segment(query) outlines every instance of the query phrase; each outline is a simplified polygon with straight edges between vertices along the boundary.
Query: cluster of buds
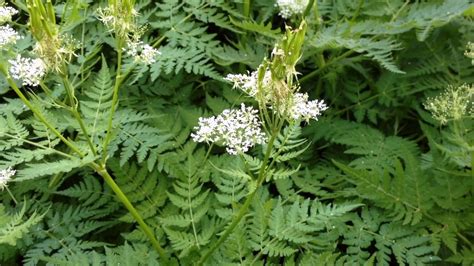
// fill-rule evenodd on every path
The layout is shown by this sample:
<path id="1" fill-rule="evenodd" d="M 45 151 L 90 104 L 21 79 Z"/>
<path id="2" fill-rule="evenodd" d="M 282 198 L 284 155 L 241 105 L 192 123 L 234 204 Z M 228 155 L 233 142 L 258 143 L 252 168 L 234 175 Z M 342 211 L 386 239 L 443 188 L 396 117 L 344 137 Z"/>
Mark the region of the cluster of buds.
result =
<path id="1" fill-rule="evenodd" d="M 136 22 L 136 17 L 138 16 L 138 12 L 134 9 L 134 5 L 133 1 L 127 0 L 114 0 L 109 2 L 108 6 L 97 10 L 99 20 L 112 32 L 113 32 L 121 38 L 123 39 L 127 39 L 131 33 L 135 34 L 144 30 L 138 26 Z"/>
<path id="2" fill-rule="evenodd" d="M 29 23 L 30 31 L 37 42 L 34 47 L 33 51 L 38 57 L 42 59 L 47 67 L 47 69 L 58 73 L 63 73 L 65 68 L 73 57 L 77 56 L 74 51 L 78 48 L 78 42 L 68 35 L 60 34 L 58 26 L 56 23 L 56 16 L 54 12 L 54 8 L 50 0 L 45 3 L 41 1 L 28 0 L 27 2 L 28 12 L 30 16 Z"/>
<path id="3" fill-rule="evenodd" d="M 217 143 L 226 146 L 227 153 L 234 155 L 246 152 L 252 147 L 257 144 L 263 144 L 266 140 L 265 134 L 261 129 L 261 122 L 258 117 L 258 111 L 251 107 L 247 107 L 243 104 L 241 104 L 241 108 L 236 110 L 225 109 L 220 115 L 207 118 L 200 118 L 197 128 L 195 126 L 196 133 L 192 133 L 191 136 L 195 142 Z"/>
<path id="4" fill-rule="evenodd" d="M 78 56 L 74 53 L 78 46 L 77 42 L 69 36 L 65 35 L 57 35 L 53 36 L 45 36 L 39 41 L 34 45 L 33 52 L 41 58 L 49 69 L 58 73 L 62 73 L 65 63 L 69 62 L 72 58 Z"/>
<path id="5" fill-rule="evenodd" d="M 123 49 L 127 55 L 133 58 L 135 63 L 141 63 L 147 65 L 156 62 L 156 57 L 161 54 L 158 50 L 140 40 L 141 37 L 145 30 L 145 28 L 138 25 L 135 18 L 138 16 L 138 12 L 134 8 L 134 1 L 130 0 L 111 0 L 106 8 L 100 8 L 97 10 L 98 18 L 111 32 L 115 33 L 117 37 L 125 41 L 126 45 Z"/>
<path id="6" fill-rule="evenodd" d="M 295 30 L 288 29 L 285 35 L 280 42 L 276 44 L 272 52 L 272 56 L 271 61 L 266 61 L 259 66 L 258 70 L 247 74 L 229 74 L 224 79 L 233 83 L 233 88 L 237 88 L 256 100 L 262 108 L 268 107 L 275 112 L 281 117 L 290 121 L 308 121 L 311 119 L 317 120 L 321 113 L 328 108 L 323 100 L 315 100 L 309 101 L 307 94 L 299 93 L 299 86 L 293 84 L 298 74 L 295 68 L 297 61 L 299 60 L 305 32 L 306 24 L 303 22 L 299 28 Z"/>
<path id="7" fill-rule="evenodd" d="M 459 120 L 466 116 L 474 116 L 474 106 L 473 102 L 474 94 L 474 86 L 465 84 L 464 84 L 458 87 L 449 86 L 446 91 L 439 95 L 433 98 L 428 98 L 424 104 L 425 109 L 431 112 L 432 116 L 443 125 L 447 124 L 451 120 Z"/>

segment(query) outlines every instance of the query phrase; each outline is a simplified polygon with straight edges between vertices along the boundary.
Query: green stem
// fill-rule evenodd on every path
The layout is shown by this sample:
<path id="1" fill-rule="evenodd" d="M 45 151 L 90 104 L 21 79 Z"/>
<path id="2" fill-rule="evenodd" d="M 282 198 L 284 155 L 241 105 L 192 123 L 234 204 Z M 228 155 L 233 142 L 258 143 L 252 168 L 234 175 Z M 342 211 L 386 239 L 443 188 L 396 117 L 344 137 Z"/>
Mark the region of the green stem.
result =
<path id="1" fill-rule="evenodd" d="M 219 246 L 228 238 L 235 228 L 239 223 L 246 213 L 258 189 L 263 181 L 265 177 L 265 173 L 267 168 L 266 166 L 268 162 L 276 136 L 276 134 L 273 134 L 270 139 L 267 148 L 265 156 L 261 167 L 259 173 L 255 190 L 247 197 L 244 203 L 239 211 L 237 215 L 230 225 L 215 244 L 211 247 L 197 263 L 199 265 L 203 265 L 206 261 Z"/>
<path id="2" fill-rule="evenodd" d="M 299 80 L 301 84 L 302 83 L 303 83 L 309 79 L 317 75 L 328 67 L 337 62 L 347 57 L 353 53 L 353 51 L 351 50 L 346 51 L 346 52 L 330 61 L 320 68 L 319 68 L 312 72 L 306 75 Z"/>
<path id="3" fill-rule="evenodd" d="M 366 1 L 363 0 L 359 0 L 359 3 L 355 13 L 351 19 L 351 22 L 352 24 L 359 15 L 364 2 Z"/>
<path id="4" fill-rule="evenodd" d="M 249 18 L 250 12 L 250 0 L 244 0 L 243 5 L 243 15 L 248 18 Z"/>
<path id="5" fill-rule="evenodd" d="M 74 89 L 68 78 L 64 75 L 62 78 L 70 103 L 70 110 L 77 121 L 78 122 L 81 129 L 94 156 L 98 155 L 97 154 L 96 150 L 88 133 L 85 125 L 81 116 L 77 110 L 77 107 L 75 102 L 74 101 L 75 97 L 74 96 Z"/>
<path id="6" fill-rule="evenodd" d="M 86 155 L 81 151 L 71 142 L 66 139 L 56 128 L 51 125 L 43 115 L 40 110 L 37 109 L 26 97 L 21 91 L 12 79 L 4 68 L 5 67 L 0 67 L 0 71 L 4 74 L 10 86 L 15 92 L 26 106 L 30 109 L 39 120 L 49 129 L 64 143 L 82 158 Z"/>
<path id="7" fill-rule="evenodd" d="M 313 7 L 315 1 L 314 0 L 310 0 L 303 14 L 303 18 L 308 16 L 310 12 L 312 7 Z M 316 0 L 316 18 L 319 19 L 318 17 L 317 2 Z"/>
<path id="8" fill-rule="evenodd" d="M 120 188 L 115 182 L 111 176 L 108 172 L 104 165 L 100 165 L 96 163 L 92 163 L 91 165 L 94 170 L 101 176 L 102 176 L 104 180 L 114 192 L 130 213 L 137 222 L 145 234 L 151 242 L 153 246 L 159 254 L 162 259 L 167 260 L 167 256 L 165 250 L 161 247 L 159 243 L 155 237 L 152 231 L 144 221 L 140 214 L 138 212 Z"/>
<path id="9" fill-rule="evenodd" d="M 474 151 L 472 151 L 471 154 L 471 193 L 474 198 Z"/>
<path id="10" fill-rule="evenodd" d="M 16 205 L 18 205 L 18 202 L 12 193 L 9 189 L 10 188 L 6 187 L 5 188 L 11 197 L 15 204 Z"/>
<path id="11" fill-rule="evenodd" d="M 118 93 L 119 89 L 122 79 L 121 74 L 122 52 L 122 48 L 123 40 L 119 39 L 117 42 L 117 64 L 115 82 L 113 90 L 112 106 L 111 107 L 108 123 L 106 135 L 103 144 L 103 153 L 102 162 L 105 163 L 108 156 L 107 152 L 108 146 L 111 140 L 111 133 L 113 125 L 113 119 L 116 109 L 118 102 Z"/>

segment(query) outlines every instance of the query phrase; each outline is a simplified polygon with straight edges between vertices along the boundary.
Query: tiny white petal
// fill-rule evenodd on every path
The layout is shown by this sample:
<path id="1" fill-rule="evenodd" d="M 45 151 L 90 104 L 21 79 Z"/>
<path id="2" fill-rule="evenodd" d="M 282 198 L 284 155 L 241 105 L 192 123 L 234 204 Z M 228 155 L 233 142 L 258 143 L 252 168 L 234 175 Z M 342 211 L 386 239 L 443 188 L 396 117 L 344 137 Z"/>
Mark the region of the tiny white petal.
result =
<path id="1" fill-rule="evenodd" d="M 4 26 L 0 26 L 0 49 L 8 45 L 16 43 L 16 41 L 20 39 L 21 37 L 15 30 L 8 25 Z"/>
<path id="2" fill-rule="evenodd" d="M 5 190 L 3 189 L 7 188 L 7 184 L 11 179 L 11 178 L 14 174 L 15 176 L 16 170 L 12 170 L 10 166 L 9 168 L 2 170 L 0 170 L 0 190 Z"/>
<path id="3" fill-rule="evenodd" d="M 143 41 L 140 41 L 136 42 L 128 42 L 127 47 L 125 50 L 127 55 L 133 57 L 135 61 L 136 62 L 140 62 L 149 65 L 155 62 L 156 62 L 156 57 L 162 53 L 158 51 L 158 50 L 149 45 L 142 42 Z"/>
<path id="4" fill-rule="evenodd" d="M 251 107 L 247 107 L 243 104 L 241 104 L 241 109 L 233 110 L 226 109 L 218 116 L 206 118 L 199 118 L 199 122 L 197 127 L 195 127 L 196 133 L 191 134 L 191 136 L 195 142 L 215 142 L 226 146 L 226 150 L 230 155 L 235 155 L 241 152 L 247 152 L 249 149 L 257 144 L 261 144 L 265 143 L 266 139 L 265 133 L 260 128 L 261 124 L 257 114 L 259 112 Z"/>
<path id="5" fill-rule="evenodd" d="M 9 71 L 11 76 L 15 79 L 22 80 L 22 85 L 37 86 L 45 74 L 46 72 L 46 66 L 42 59 L 38 59 L 25 58 L 20 55 L 17 55 L 16 59 L 8 60 L 9 64 L 10 62 L 10 67 Z"/>
<path id="6" fill-rule="evenodd" d="M 291 17 L 292 15 L 301 14 L 303 13 L 307 6 L 309 2 L 308 0 L 277 0 L 276 4 L 275 4 L 280 10 L 279 15 L 286 19 Z"/>
<path id="7" fill-rule="evenodd" d="M 19 12 L 15 9 L 11 7 L 5 6 L 0 6 L 0 24 L 11 21 L 12 16 L 18 13 Z"/>

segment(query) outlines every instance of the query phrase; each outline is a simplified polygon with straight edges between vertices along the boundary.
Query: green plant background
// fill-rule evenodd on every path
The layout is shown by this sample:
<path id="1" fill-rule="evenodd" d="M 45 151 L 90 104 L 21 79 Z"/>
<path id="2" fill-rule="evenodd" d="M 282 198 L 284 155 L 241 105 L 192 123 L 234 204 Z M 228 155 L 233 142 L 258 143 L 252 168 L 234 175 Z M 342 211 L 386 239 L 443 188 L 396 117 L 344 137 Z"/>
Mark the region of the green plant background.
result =
<path id="1" fill-rule="evenodd" d="M 280 138 L 288 137 L 294 143 L 306 138 L 307 150 L 281 163 L 281 170 L 256 191 L 249 210 L 227 239 L 209 258 L 206 265 L 456 265 L 474 264 L 474 190 L 473 161 L 474 129 L 472 117 L 467 117 L 456 125 L 440 126 L 423 107 L 424 100 L 441 92 L 449 85 L 474 84 L 474 67 L 464 53 L 467 43 L 474 40 L 474 8 L 467 0 L 423 1 L 383 1 L 321 0 L 314 2 L 306 18 L 308 27 L 298 68 L 301 89 L 313 98 L 324 99 L 330 108 L 320 120 L 285 129 Z M 107 166 L 115 181 L 152 230 L 162 247 L 170 257 L 169 264 L 193 265 L 211 248 L 242 205 L 253 186 L 241 171 L 248 166 L 249 158 L 263 154 L 262 148 L 254 148 L 247 158 L 227 155 L 222 147 L 210 147 L 192 141 L 190 135 L 200 116 L 210 116 L 249 100 L 221 78 L 228 74 L 255 70 L 284 33 L 285 25 L 298 26 L 301 16 L 284 21 L 272 1 L 175 0 L 143 1 L 136 2 L 139 23 L 148 25 L 144 39 L 162 53 L 151 66 L 136 65 L 123 82 L 120 90 Z M 9 188 L 18 204 L 4 191 L 0 195 L 0 265 L 52 265 L 158 265 L 160 256 L 106 183 L 86 165 L 91 161 L 66 158 L 55 151 L 72 152 L 23 105 L 2 77 L 0 81 L 0 168 L 14 167 L 18 172 Z M 116 65 L 116 44 L 110 33 L 97 19 L 96 9 L 107 4 L 102 1 L 77 0 L 73 1 L 53 1 L 61 31 L 70 34 L 82 43 L 78 56 L 68 67 L 68 73 L 74 77 L 79 108 L 90 134 L 99 138 L 106 129 L 106 120 L 113 97 L 113 83 Z M 64 86 L 53 75 L 44 80 L 52 89 L 50 96 L 33 89 L 24 92 L 62 134 L 87 148 L 77 121 L 53 103 L 64 96 Z M 14 25 L 26 36 L 16 47 L 18 51 L 30 49 L 34 44 L 26 26 L 28 20 L 25 1 L 14 1 L 12 5 L 22 10 Z M 126 71 L 134 62 L 126 58 L 122 67 Z"/>

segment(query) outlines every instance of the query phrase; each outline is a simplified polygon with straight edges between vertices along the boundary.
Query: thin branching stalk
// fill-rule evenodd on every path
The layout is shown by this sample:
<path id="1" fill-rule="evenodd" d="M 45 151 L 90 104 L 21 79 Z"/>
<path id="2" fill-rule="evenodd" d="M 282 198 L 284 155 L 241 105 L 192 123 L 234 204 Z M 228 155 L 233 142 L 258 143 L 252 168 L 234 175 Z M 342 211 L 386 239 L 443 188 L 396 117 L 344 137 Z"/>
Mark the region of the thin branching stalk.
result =
<path id="1" fill-rule="evenodd" d="M 113 92 L 112 104 L 109 117 L 106 135 L 103 143 L 103 147 L 102 162 L 105 163 L 108 158 L 108 146 L 111 140 L 113 123 L 113 119 L 118 103 L 118 94 L 120 86 L 122 79 L 121 73 L 122 57 L 122 52 L 123 40 L 118 37 L 117 46 L 117 64 L 115 82 Z"/>
<path id="2" fill-rule="evenodd" d="M 250 14 L 250 0 L 244 0 L 243 5 L 243 15 L 248 18 L 249 18 Z"/>
<path id="3" fill-rule="evenodd" d="M 113 179 L 109 173 L 104 165 L 100 165 L 96 163 L 92 163 L 91 165 L 94 170 L 101 176 L 102 176 L 104 180 L 108 185 L 114 192 L 133 217 L 137 222 L 147 237 L 150 241 L 157 252 L 159 253 L 160 257 L 166 260 L 167 256 L 166 252 L 161 246 L 155 237 L 153 231 L 150 229 L 136 209 Z"/>
<path id="4" fill-rule="evenodd" d="M 213 253 L 230 235 L 241 220 L 245 215 L 252 202 L 254 197 L 260 186 L 263 182 L 266 176 L 267 164 L 269 160 L 273 146 L 275 140 L 279 130 L 273 131 L 273 133 L 269 141 L 263 162 L 258 175 L 256 187 L 253 192 L 248 195 L 244 203 L 240 209 L 237 215 L 229 226 L 214 245 L 201 257 L 197 264 L 202 266 Z"/>
<path id="5" fill-rule="evenodd" d="M 49 129 L 65 144 L 81 157 L 86 155 L 74 144 L 68 140 L 53 126 L 49 122 L 44 116 L 41 111 L 36 108 L 26 97 L 21 91 L 16 84 L 12 79 L 3 66 L 0 66 L 0 71 L 5 75 L 6 79 L 10 86 L 15 92 L 26 106 L 30 109 L 41 122 Z"/>
<path id="6" fill-rule="evenodd" d="M 77 110 L 77 106 L 75 102 L 74 89 L 68 78 L 65 76 L 63 76 L 63 83 L 65 87 L 70 103 L 70 108 L 69 108 L 74 117 L 79 124 L 79 125 L 88 144 L 94 156 L 98 155 L 97 154 L 95 147 L 93 144 L 89 134 L 88 133 L 87 129 L 80 114 Z"/>

